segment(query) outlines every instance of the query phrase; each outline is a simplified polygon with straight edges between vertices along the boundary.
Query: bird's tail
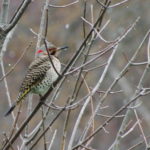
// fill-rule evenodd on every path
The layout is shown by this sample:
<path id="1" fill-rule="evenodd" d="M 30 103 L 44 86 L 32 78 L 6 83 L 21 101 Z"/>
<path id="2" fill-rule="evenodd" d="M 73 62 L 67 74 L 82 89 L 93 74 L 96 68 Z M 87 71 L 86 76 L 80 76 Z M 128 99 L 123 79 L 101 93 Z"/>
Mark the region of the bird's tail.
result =
<path id="1" fill-rule="evenodd" d="M 25 97 L 30 91 L 30 89 L 27 89 L 27 90 L 20 94 L 18 97 L 17 101 L 12 104 L 12 105 L 5 114 L 4 116 L 6 117 L 7 116 L 10 114 L 11 114 L 11 113 L 20 102 L 22 102 L 22 101 Z"/>
<path id="2" fill-rule="evenodd" d="M 7 116 L 10 114 L 11 114 L 11 113 L 15 108 L 17 104 L 16 102 L 14 103 L 13 104 L 8 110 L 5 114 L 4 116 L 6 117 Z"/>

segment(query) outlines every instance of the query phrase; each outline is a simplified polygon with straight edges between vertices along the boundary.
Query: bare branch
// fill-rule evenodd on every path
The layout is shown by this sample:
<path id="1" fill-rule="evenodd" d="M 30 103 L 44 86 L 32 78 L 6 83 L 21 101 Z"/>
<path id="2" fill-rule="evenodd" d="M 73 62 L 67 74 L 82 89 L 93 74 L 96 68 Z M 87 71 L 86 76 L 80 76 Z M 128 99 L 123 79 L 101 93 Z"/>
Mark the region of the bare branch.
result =
<path id="1" fill-rule="evenodd" d="M 12 24 L 10 24 L 6 27 L 5 32 L 8 33 L 14 26 L 15 28 L 15 26 L 20 19 L 23 14 L 27 8 L 28 6 L 32 1 L 33 0 L 25 0 L 24 2 L 18 11 L 16 15 L 15 13 L 15 16 L 11 23 Z"/>
<path id="2" fill-rule="evenodd" d="M 134 113 L 136 117 L 137 121 L 140 131 L 142 134 L 146 147 L 147 149 L 148 147 L 148 143 L 146 137 L 144 133 L 143 128 L 141 124 L 141 122 L 138 115 L 136 110 L 134 108 Z"/>
<path id="3" fill-rule="evenodd" d="M 51 150 L 53 144 L 57 133 L 57 130 L 55 130 L 53 135 L 52 138 L 52 139 L 48 148 L 48 150 Z"/>
<path id="4" fill-rule="evenodd" d="M 123 111 L 131 104 L 136 101 L 139 97 L 144 96 L 140 94 L 142 93 L 140 93 L 138 94 L 125 105 L 123 106 L 117 111 L 113 114 L 111 118 L 108 119 L 99 127 L 89 136 L 83 141 L 80 141 L 78 145 L 75 146 L 71 149 L 73 150 L 77 149 L 79 147 L 84 144 L 89 140 L 100 131 L 104 128 L 102 127 L 106 127 L 104 126 L 109 125 L 107 124 L 115 118 L 115 116 L 119 115 L 122 111 Z"/>
<path id="5" fill-rule="evenodd" d="M 19 62 L 21 61 L 25 54 L 29 49 L 30 48 L 32 43 L 30 43 L 26 49 L 25 47 L 25 49 L 18 60 L 17 61 L 11 68 L 6 74 L 5 72 L 5 75 L 0 78 L 0 82 L 5 78 L 11 73 L 12 73 L 12 70 L 13 72 Z"/>
<path id="6" fill-rule="evenodd" d="M 53 5 L 49 4 L 49 7 L 58 8 L 64 8 L 75 4 L 79 2 L 79 0 L 77 0 L 73 2 L 68 4 L 59 6 L 57 5 Z"/>

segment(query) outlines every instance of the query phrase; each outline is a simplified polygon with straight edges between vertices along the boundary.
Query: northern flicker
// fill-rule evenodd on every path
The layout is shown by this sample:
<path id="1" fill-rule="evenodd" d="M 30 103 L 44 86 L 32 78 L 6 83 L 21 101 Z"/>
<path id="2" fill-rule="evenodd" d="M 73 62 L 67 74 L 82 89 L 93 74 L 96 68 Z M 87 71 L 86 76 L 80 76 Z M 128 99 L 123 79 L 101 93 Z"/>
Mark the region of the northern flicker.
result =
<path id="1" fill-rule="evenodd" d="M 58 77 L 60 73 L 61 69 L 61 64 L 59 60 L 55 55 L 58 50 L 68 48 L 66 47 L 60 47 L 58 48 L 53 45 L 54 44 L 48 43 L 47 46 L 47 50 L 46 49 L 45 45 L 42 45 L 40 49 L 37 52 L 37 56 L 34 60 L 29 66 L 27 73 L 21 85 L 19 90 L 19 94 L 17 99 L 9 109 L 6 113 L 5 116 L 9 115 L 14 109 L 17 105 L 21 103 L 27 95 L 29 92 L 33 93 L 41 95 L 41 96 L 45 94 L 53 83 Z M 48 55 L 47 51 L 48 50 L 49 51 L 49 55 Z M 51 57 L 51 62 L 50 60 Z"/>

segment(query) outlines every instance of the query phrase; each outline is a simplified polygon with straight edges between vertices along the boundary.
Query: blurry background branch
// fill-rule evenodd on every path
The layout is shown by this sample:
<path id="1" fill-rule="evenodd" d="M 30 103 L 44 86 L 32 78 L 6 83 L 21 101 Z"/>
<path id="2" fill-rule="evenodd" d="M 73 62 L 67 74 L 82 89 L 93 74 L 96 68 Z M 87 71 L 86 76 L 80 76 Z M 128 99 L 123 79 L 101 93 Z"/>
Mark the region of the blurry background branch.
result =
<path id="1" fill-rule="evenodd" d="M 27 8 L 29 4 L 30 4 L 32 0 L 23 0 L 19 7 L 18 8 L 12 19 L 10 23 L 8 21 L 9 10 L 10 4 L 10 0 L 3 0 L 2 5 L 1 13 L 0 22 L 1 26 L 0 24 L 0 50 L 2 47 L 2 45 L 6 37 L 6 36 L 11 29 L 15 27 L 15 26 L 18 22 Z"/>
<path id="2" fill-rule="evenodd" d="M 16 0 L 11 1 L 7 0 L 3 0 L 1 4 L 1 25 L 0 36 L 1 46 L 5 45 L 1 52 L 0 89 L 1 100 L 0 102 L 1 106 L 0 113 L 1 118 L 0 125 L 0 135 L 1 143 L 0 149 L 18 149 L 22 150 L 26 149 L 47 150 L 67 150 L 78 149 L 83 150 L 88 149 L 93 150 L 97 150 L 101 149 L 106 150 L 121 150 L 134 149 L 139 150 L 149 148 L 149 112 L 150 104 L 149 99 L 150 87 L 149 76 L 150 48 L 149 23 L 149 10 L 150 0 L 141 1 L 139 0 L 134 1 L 128 0 L 95 0 L 97 1 L 77 0 L 52 1 L 44 0 L 35 1 L 24 0 L 20 2 Z M 39 102 L 39 97 L 35 95 L 29 97 L 29 101 L 24 101 L 18 112 L 17 109 L 13 112 L 13 118 L 10 116 L 4 119 L 3 115 L 8 107 L 8 101 L 15 100 L 18 93 L 18 88 L 30 63 L 35 55 L 35 50 L 43 43 L 43 39 L 52 43 L 57 46 L 66 45 L 70 48 L 66 51 L 62 51 L 58 56 L 62 64 L 62 73 L 59 78 Z M 25 52 L 29 45 L 29 49 L 27 53 Z M 4 41 L 8 44 L 3 45 Z M 17 25 L 17 28 L 13 28 Z M 10 39 L 10 35 L 13 35 Z"/>

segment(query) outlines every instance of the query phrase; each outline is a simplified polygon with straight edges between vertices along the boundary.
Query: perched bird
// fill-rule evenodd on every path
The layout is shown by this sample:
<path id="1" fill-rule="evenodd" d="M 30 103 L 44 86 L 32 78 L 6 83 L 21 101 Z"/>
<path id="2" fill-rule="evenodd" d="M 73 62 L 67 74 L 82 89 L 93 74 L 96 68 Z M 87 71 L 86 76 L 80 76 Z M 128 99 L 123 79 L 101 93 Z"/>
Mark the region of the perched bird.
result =
<path id="1" fill-rule="evenodd" d="M 61 47 L 57 48 L 57 47 L 50 43 L 47 44 L 47 50 L 46 48 L 43 44 L 39 50 L 37 50 L 37 56 L 34 60 L 29 66 L 27 73 L 21 85 L 19 90 L 19 94 L 17 99 L 5 114 L 5 116 L 9 115 L 14 109 L 17 105 L 21 103 L 27 95 L 27 94 L 31 92 L 32 93 L 38 94 L 41 96 L 45 94 L 48 90 L 52 84 L 58 77 L 60 73 L 61 69 L 61 64 L 59 60 L 55 55 L 58 50 L 68 48 L 66 47 Z M 47 51 L 49 52 L 49 56 L 47 52 Z"/>

